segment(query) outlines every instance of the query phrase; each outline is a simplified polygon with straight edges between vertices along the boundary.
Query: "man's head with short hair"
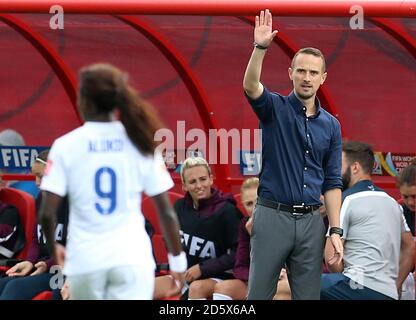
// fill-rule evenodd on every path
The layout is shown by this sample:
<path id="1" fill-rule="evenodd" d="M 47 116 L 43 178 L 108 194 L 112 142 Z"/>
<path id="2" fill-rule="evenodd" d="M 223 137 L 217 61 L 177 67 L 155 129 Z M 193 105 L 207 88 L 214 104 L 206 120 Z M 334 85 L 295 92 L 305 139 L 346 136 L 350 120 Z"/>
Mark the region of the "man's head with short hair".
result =
<path id="1" fill-rule="evenodd" d="M 402 170 L 400 172 L 397 177 L 397 184 L 399 187 L 403 185 L 416 186 L 416 157 L 414 157 L 410 162 L 407 167 L 406 167 Z"/>
<path id="2" fill-rule="evenodd" d="M 374 153 L 371 146 L 367 143 L 355 141 L 347 141 L 343 142 L 342 149 L 342 175 L 344 187 L 350 187 L 354 185 L 358 181 L 371 178 L 372 172 L 374 165 Z"/>
<path id="3" fill-rule="evenodd" d="M 306 47 L 299 50 L 296 53 L 292 59 L 291 64 L 292 69 L 293 69 L 295 65 L 295 61 L 299 54 L 307 54 L 312 55 L 316 57 L 318 57 L 322 59 L 322 72 L 326 72 L 326 62 L 325 58 L 323 54 L 319 49 L 311 47 Z"/>
<path id="4" fill-rule="evenodd" d="M 397 177 L 397 186 L 399 187 L 400 193 L 405 204 L 411 211 L 416 212 L 416 158 L 413 158 L 407 167 L 402 170 Z"/>
<path id="5" fill-rule="evenodd" d="M 25 142 L 23 138 L 19 133 L 12 129 L 6 129 L 0 132 L 0 146 L 24 146 Z"/>
<path id="6" fill-rule="evenodd" d="M 0 147 L 3 146 L 20 147 L 25 145 L 25 142 L 22 136 L 16 131 L 12 129 L 6 129 L 0 132 Z M 5 173 L 18 172 L 14 169 L 15 170 L 7 169 L 1 169 L 0 171 L 0 175 Z M 12 182 L 8 181 L 1 180 L 1 186 L 4 187 L 8 186 Z"/>

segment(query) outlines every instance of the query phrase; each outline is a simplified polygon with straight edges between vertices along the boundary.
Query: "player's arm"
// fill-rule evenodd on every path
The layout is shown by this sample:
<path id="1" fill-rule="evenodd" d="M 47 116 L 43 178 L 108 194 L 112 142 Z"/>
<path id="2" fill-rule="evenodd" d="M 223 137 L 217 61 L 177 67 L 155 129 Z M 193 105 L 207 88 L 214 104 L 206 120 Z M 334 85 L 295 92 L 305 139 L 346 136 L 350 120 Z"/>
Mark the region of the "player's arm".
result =
<path id="1" fill-rule="evenodd" d="M 263 92 L 263 86 L 260 82 L 260 79 L 263 61 L 267 50 L 254 47 L 253 51 L 245 72 L 243 83 L 244 90 L 249 97 L 253 99 L 260 97 Z M 277 31 L 272 31 L 272 16 L 269 10 L 267 8 L 266 11 L 261 11 L 260 16 L 256 16 L 255 20 L 254 39 L 255 43 L 261 47 L 265 48 L 269 46 L 277 33 Z"/>
<path id="2" fill-rule="evenodd" d="M 158 216 L 163 234 L 166 241 L 166 245 L 169 252 L 175 256 L 182 252 L 182 246 L 180 241 L 179 232 L 179 223 L 175 212 L 170 203 L 168 194 L 165 191 L 164 193 L 154 196 L 153 199 L 156 205 Z"/>
<path id="3" fill-rule="evenodd" d="M 179 223 L 175 212 L 170 203 L 168 193 L 164 192 L 163 193 L 152 197 L 155 203 L 157 210 L 160 224 L 167 248 L 169 252 L 168 256 L 169 260 L 169 266 L 172 275 L 177 282 L 178 287 L 180 288 L 184 285 L 185 279 L 184 273 L 187 269 L 187 261 L 185 253 L 182 250 L 179 233 Z M 172 291 L 176 291 L 176 288 L 172 288 Z"/>
<path id="4" fill-rule="evenodd" d="M 56 194 L 46 191 L 42 191 L 42 200 L 40 208 L 40 221 L 42 226 L 42 230 L 46 238 L 47 246 L 51 255 L 55 259 L 53 260 L 59 264 L 61 263 L 60 259 L 62 258 L 56 256 L 55 245 L 55 237 L 56 217 L 58 209 L 63 199 L 62 197 Z"/>

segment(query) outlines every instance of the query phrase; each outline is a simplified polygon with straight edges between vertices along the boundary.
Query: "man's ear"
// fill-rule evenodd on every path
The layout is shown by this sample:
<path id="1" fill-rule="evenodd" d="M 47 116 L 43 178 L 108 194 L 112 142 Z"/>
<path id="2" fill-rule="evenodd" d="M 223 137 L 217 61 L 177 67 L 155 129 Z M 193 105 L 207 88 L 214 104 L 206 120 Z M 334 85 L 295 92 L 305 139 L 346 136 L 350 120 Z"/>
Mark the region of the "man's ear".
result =
<path id="1" fill-rule="evenodd" d="M 327 72 L 324 72 L 322 76 L 321 83 L 322 86 L 325 81 L 327 77 Z"/>
<path id="2" fill-rule="evenodd" d="M 355 174 L 359 172 L 361 167 L 359 161 L 358 163 L 357 161 L 353 163 L 353 173 L 355 173 Z"/>
<path id="3" fill-rule="evenodd" d="M 293 80 L 292 77 L 293 70 L 290 66 L 288 69 L 288 72 L 290 80 Z"/>

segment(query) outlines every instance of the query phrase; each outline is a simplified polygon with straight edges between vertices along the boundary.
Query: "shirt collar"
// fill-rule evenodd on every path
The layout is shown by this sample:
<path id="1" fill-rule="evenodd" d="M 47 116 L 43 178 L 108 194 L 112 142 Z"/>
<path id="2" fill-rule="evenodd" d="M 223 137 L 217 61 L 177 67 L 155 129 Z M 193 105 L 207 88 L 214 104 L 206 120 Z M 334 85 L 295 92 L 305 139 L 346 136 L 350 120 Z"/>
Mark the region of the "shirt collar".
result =
<path id="1" fill-rule="evenodd" d="M 342 196 L 342 201 L 344 201 L 346 197 L 359 192 L 368 191 L 375 191 L 376 189 L 372 181 L 370 180 L 361 180 L 353 185 L 353 186 L 343 191 Z"/>
<path id="2" fill-rule="evenodd" d="M 354 185 L 358 187 L 356 188 L 368 188 L 370 191 L 373 187 L 374 188 L 373 182 L 370 180 L 362 180 L 358 182 Z"/>
<path id="3" fill-rule="evenodd" d="M 302 102 L 298 99 L 294 92 L 293 90 L 288 97 L 290 103 L 295 110 L 295 111 L 299 113 L 304 114 L 304 106 Z M 309 118 L 315 118 L 319 116 L 321 110 L 321 105 L 319 100 L 317 96 L 316 95 L 315 100 L 316 111 L 315 115 L 314 115 Z"/>
<path id="4" fill-rule="evenodd" d="M 359 192 L 364 191 L 375 191 L 375 188 L 373 182 L 370 180 L 362 180 L 358 182 L 351 187 L 351 193 Z"/>

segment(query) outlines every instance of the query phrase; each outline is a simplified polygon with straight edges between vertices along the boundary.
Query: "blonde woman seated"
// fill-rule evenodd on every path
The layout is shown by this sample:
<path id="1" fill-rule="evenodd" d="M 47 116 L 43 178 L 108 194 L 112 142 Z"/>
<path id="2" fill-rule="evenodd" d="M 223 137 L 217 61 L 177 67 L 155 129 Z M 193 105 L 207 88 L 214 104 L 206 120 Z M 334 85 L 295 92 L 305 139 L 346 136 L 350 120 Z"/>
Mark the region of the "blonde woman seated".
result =
<path id="1" fill-rule="evenodd" d="M 173 295 L 183 294 L 181 298 L 198 299 L 204 299 L 211 298 L 216 284 L 222 280 L 232 278 L 231 271 L 234 265 L 238 228 L 242 216 L 232 195 L 225 195 L 219 190 L 213 187 L 213 177 L 209 166 L 205 159 L 198 157 L 186 159 L 181 168 L 181 176 L 183 188 L 186 193 L 184 197 L 176 202 L 174 206 L 180 225 L 180 232 L 183 249 L 187 255 L 188 269 L 185 274 L 188 290 L 176 291 Z M 168 294 L 175 286 L 175 282 L 171 276 L 156 277 L 154 299 L 168 298 Z"/>

